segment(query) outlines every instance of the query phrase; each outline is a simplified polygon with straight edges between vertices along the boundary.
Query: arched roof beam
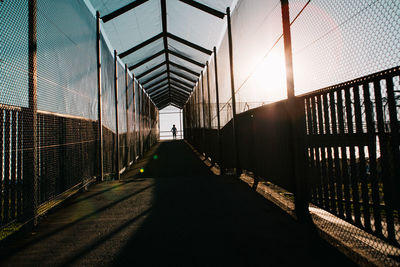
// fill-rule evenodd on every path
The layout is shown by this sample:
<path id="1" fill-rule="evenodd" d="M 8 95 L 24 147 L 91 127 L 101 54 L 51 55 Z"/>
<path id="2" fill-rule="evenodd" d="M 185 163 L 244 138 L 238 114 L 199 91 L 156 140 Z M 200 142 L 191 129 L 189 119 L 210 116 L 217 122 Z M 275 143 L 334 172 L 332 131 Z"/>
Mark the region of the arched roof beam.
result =
<path id="1" fill-rule="evenodd" d="M 101 17 L 101 18 L 103 21 L 105 23 L 126 12 L 137 7 L 142 4 L 148 1 L 149 0 L 137 0 L 120 8 L 108 14 Z"/>
<path id="2" fill-rule="evenodd" d="M 175 82 L 180 84 L 189 88 L 193 88 L 195 86 L 195 82 L 194 84 L 190 84 L 182 81 L 173 77 L 170 78 L 170 79 Z"/>
<path id="3" fill-rule="evenodd" d="M 157 40 L 164 36 L 164 33 L 161 33 L 157 35 L 129 49 L 119 54 L 119 56 L 121 59 L 134 52 L 140 49 Z"/>
<path id="4" fill-rule="evenodd" d="M 169 81 L 167 82 L 170 83 L 168 76 L 164 78 L 159 81 L 157 81 L 151 84 L 146 87 L 147 86 L 143 86 L 147 89 L 149 89 L 155 86 L 156 86 L 161 83 L 165 81 Z"/>
<path id="5" fill-rule="evenodd" d="M 163 87 L 168 84 L 169 84 L 167 81 L 166 83 L 158 85 L 159 86 L 150 87 L 146 88 L 146 90 L 149 94 L 150 93 L 153 91 Z"/>
<path id="6" fill-rule="evenodd" d="M 173 98 L 171 102 L 175 102 L 177 104 L 183 104 L 185 101 L 185 99 L 179 98 L 175 95 L 172 93 L 170 94 L 174 97 Z"/>
<path id="7" fill-rule="evenodd" d="M 205 67 L 205 64 L 201 63 L 190 58 L 173 51 L 169 50 L 168 49 L 168 53 L 170 53 L 170 54 L 180 58 L 184 60 L 200 67 L 203 68 Z"/>
<path id="8" fill-rule="evenodd" d="M 153 98 L 156 102 L 158 102 L 163 101 L 164 97 L 165 99 L 169 99 L 170 92 L 169 91 L 169 90 L 165 90 L 164 92 L 157 96 Z"/>
<path id="9" fill-rule="evenodd" d="M 150 95 L 151 99 L 156 98 L 160 95 L 166 92 L 170 93 L 169 92 L 169 88 L 170 89 L 168 85 L 167 87 L 165 87 L 162 89 L 158 90 L 152 93 L 154 94 Z"/>
<path id="10" fill-rule="evenodd" d="M 189 95 L 192 91 L 192 90 L 184 86 L 183 86 L 180 84 L 173 82 L 171 84 L 172 86 L 176 86 L 176 87 L 181 89 L 189 93 Z"/>
<path id="11" fill-rule="evenodd" d="M 159 105 L 163 107 L 159 109 L 161 109 L 169 105 L 170 101 L 168 98 L 164 98 L 166 99 L 159 99 L 161 100 L 157 101 L 156 105 L 158 106 Z"/>
<path id="12" fill-rule="evenodd" d="M 175 63 L 171 61 L 169 63 L 170 65 L 185 71 L 197 77 L 201 76 L 200 75 L 200 73 L 198 73 L 190 69 Z"/>
<path id="13" fill-rule="evenodd" d="M 170 33 L 167 33 L 167 37 L 168 37 L 185 45 L 190 47 L 194 49 L 202 52 L 208 55 L 211 55 L 212 53 L 212 51 L 198 45 L 188 41 L 182 38 Z"/>
<path id="14" fill-rule="evenodd" d="M 170 87 L 173 89 L 177 90 L 181 92 L 186 96 L 189 96 L 191 93 L 191 91 L 188 91 L 188 90 L 184 88 L 180 88 L 180 87 L 174 84 L 170 84 Z"/>
<path id="15" fill-rule="evenodd" d="M 171 89 L 171 92 L 175 92 L 173 93 L 179 96 L 179 97 L 186 100 L 186 98 L 190 95 L 188 94 L 183 92 L 173 87 L 169 88 Z"/>
<path id="16" fill-rule="evenodd" d="M 152 60 L 158 57 L 159 56 L 164 54 L 166 52 L 163 50 L 145 59 L 134 65 L 130 67 L 129 66 L 129 70 L 132 70 Z"/>
<path id="17" fill-rule="evenodd" d="M 153 67 L 142 73 L 138 75 L 136 75 L 136 77 L 138 80 L 152 72 L 165 65 L 166 63 L 166 61 L 163 62 Z"/>
<path id="18" fill-rule="evenodd" d="M 174 93 L 173 92 L 172 90 L 171 95 L 173 97 L 171 102 L 174 102 L 175 100 L 175 103 L 183 104 L 184 103 L 186 99 L 184 99 L 181 97 L 180 97 Z"/>
<path id="19" fill-rule="evenodd" d="M 166 72 L 167 74 L 167 70 L 166 70 L 162 72 L 153 76 L 150 78 L 149 78 L 145 81 L 141 82 L 141 83 L 143 86 L 148 83 L 152 81 L 165 74 Z"/>
<path id="20" fill-rule="evenodd" d="M 219 11 L 209 7 L 205 5 L 195 1 L 191 0 L 180 0 L 180 1 L 198 9 L 210 14 L 217 17 L 221 19 L 223 19 L 225 15 L 225 13 Z"/>
<path id="21" fill-rule="evenodd" d="M 196 80 L 192 79 L 191 78 L 184 75 L 178 72 L 171 70 L 170 71 L 171 73 L 190 82 L 194 84 L 196 83 Z"/>
<path id="22" fill-rule="evenodd" d="M 167 90 L 167 92 L 170 88 L 168 87 L 170 87 L 168 83 L 167 86 L 156 90 L 150 93 L 149 96 L 152 98 L 160 94 L 160 92 L 163 92 Z"/>
<path id="23" fill-rule="evenodd" d="M 161 96 L 162 96 L 166 93 L 170 94 L 169 93 L 170 88 L 168 87 L 166 88 L 165 88 L 162 90 L 157 91 L 156 93 L 151 96 L 151 98 L 156 100 Z"/>
<path id="24" fill-rule="evenodd" d="M 174 85 L 169 86 L 172 87 L 170 88 L 176 91 L 176 92 L 180 92 L 182 96 L 184 96 L 186 99 L 190 94 L 190 92 L 180 89 Z"/>

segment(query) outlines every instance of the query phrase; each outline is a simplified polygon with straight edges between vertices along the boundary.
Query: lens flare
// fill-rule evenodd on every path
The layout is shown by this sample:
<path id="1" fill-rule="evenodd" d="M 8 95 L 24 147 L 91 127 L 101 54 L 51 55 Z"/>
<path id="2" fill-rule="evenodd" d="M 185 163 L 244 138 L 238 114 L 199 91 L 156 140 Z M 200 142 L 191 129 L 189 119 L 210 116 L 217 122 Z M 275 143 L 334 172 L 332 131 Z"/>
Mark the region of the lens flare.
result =
<path id="1" fill-rule="evenodd" d="M 144 169 L 142 167 L 140 170 L 140 173 L 144 173 Z"/>
<path id="2" fill-rule="evenodd" d="M 155 160 L 159 159 L 158 158 L 158 155 L 154 155 L 153 158 Z"/>

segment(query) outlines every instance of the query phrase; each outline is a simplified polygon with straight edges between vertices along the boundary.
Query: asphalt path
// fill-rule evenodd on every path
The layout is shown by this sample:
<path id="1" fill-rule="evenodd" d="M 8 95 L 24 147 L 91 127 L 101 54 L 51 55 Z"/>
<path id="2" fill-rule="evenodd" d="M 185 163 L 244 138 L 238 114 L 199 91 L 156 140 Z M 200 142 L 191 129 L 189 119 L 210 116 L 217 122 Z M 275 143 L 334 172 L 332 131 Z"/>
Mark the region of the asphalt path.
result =
<path id="1" fill-rule="evenodd" d="M 324 241 L 310 228 L 300 224 L 282 210 L 255 192 L 246 184 L 240 180 L 230 176 L 215 176 L 184 141 L 169 141 L 157 144 L 149 152 L 121 177 L 121 181 L 108 181 L 92 185 L 87 190 L 66 201 L 64 205 L 47 215 L 33 232 L 20 233 L 1 247 L 0 266 L 353 266 L 354 264 L 337 250 Z"/>

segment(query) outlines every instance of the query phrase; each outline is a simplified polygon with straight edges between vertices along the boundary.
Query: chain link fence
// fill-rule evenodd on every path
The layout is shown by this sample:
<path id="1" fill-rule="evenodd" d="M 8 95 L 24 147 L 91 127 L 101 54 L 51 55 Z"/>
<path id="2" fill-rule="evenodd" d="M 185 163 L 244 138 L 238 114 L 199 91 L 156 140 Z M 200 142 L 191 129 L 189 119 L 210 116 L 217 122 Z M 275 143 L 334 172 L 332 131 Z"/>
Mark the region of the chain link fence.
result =
<path id="1" fill-rule="evenodd" d="M 65 199 L 94 181 L 117 177 L 159 139 L 158 110 L 131 73 L 114 54 L 96 18 L 88 9 L 84 1 L 39 0 L 29 1 L 12 1 L 6 0 L 0 2 L 0 175 L 0 241 L 24 225 L 37 222 L 37 218 Z"/>
<path id="2" fill-rule="evenodd" d="M 400 266 L 399 181 L 399 155 L 400 85 L 399 66 L 400 2 L 392 0 L 347 1 L 303 0 L 278 1 L 239 1 L 231 16 L 231 23 L 202 75 L 208 79 L 198 83 L 184 109 L 185 138 L 204 155 L 220 166 L 222 172 L 230 173 L 232 169 L 250 178 L 246 181 L 296 217 L 302 214 L 302 206 L 321 234 L 360 264 L 373 264 L 379 266 Z M 289 13 L 286 26 L 290 27 L 291 39 L 284 36 L 284 13 L 286 7 Z M 285 100 L 292 76 L 296 97 Z M 285 39 L 290 45 L 290 55 L 285 48 Z M 289 57 L 292 61 L 292 69 L 285 60 Z M 229 27 L 232 36 L 230 48 Z"/>

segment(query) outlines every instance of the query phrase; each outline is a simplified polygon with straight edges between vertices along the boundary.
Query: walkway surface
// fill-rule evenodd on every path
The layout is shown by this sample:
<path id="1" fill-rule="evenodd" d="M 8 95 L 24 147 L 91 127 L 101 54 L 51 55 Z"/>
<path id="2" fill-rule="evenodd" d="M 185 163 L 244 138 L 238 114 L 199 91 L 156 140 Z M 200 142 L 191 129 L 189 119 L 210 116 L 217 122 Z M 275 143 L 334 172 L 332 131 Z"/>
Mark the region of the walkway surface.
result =
<path id="1" fill-rule="evenodd" d="M 353 263 L 306 228 L 300 225 L 284 212 L 253 191 L 246 183 L 232 177 L 213 175 L 207 167 L 183 141 L 160 142 L 154 147 L 136 165 L 123 175 L 121 181 L 104 182 L 90 186 L 88 190 L 67 201 L 65 205 L 45 217 L 33 233 L 23 233 L 16 237 L 12 243 L 1 249 L 0 266 L 22 266 L 26 265 L 45 266 L 102 266 L 106 265 L 123 266 L 274 266 L 352 266 Z"/>

